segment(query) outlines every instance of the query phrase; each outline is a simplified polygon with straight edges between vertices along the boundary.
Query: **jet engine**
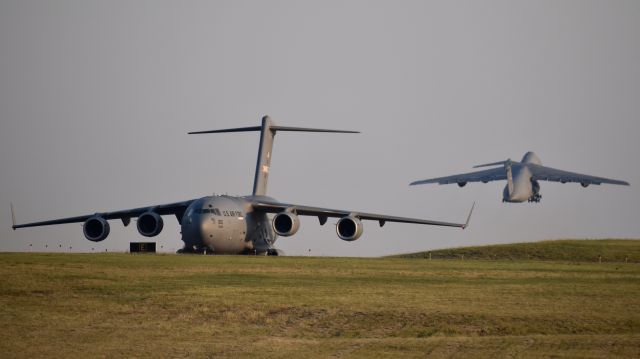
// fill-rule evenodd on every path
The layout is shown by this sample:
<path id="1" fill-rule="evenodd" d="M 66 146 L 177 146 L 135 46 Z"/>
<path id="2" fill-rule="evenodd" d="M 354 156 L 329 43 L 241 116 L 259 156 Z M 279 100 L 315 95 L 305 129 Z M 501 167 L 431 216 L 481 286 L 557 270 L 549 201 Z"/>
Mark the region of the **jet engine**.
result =
<path id="1" fill-rule="evenodd" d="M 110 226 L 107 220 L 98 216 L 94 216 L 89 218 L 84 222 L 83 229 L 84 234 L 87 239 L 94 242 L 99 242 L 107 238 L 110 232 Z"/>
<path id="2" fill-rule="evenodd" d="M 157 235 L 162 231 L 163 227 L 163 221 L 160 215 L 154 212 L 149 211 L 144 213 L 138 217 L 137 224 L 137 228 L 140 234 L 146 237 L 153 237 Z"/>
<path id="3" fill-rule="evenodd" d="M 463 187 L 468 183 L 466 182 L 457 182 L 457 183 L 459 187 Z"/>
<path id="4" fill-rule="evenodd" d="M 336 227 L 336 231 L 339 238 L 345 241 L 354 241 L 358 239 L 362 235 L 363 231 L 363 225 L 359 219 L 351 216 L 346 216 L 348 217 L 343 217 L 337 222 Z"/>
<path id="5" fill-rule="evenodd" d="M 274 216 L 272 222 L 272 226 L 277 235 L 284 236 L 290 236 L 296 233 L 299 228 L 300 223 L 299 219 L 297 215 L 290 212 L 281 212 Z"/>
<path id="6" fill-rule="evenodd" d="M 581 186 L 585 188 L 588 187 L 590 183 L 588 182 L 581 182 Z"/>

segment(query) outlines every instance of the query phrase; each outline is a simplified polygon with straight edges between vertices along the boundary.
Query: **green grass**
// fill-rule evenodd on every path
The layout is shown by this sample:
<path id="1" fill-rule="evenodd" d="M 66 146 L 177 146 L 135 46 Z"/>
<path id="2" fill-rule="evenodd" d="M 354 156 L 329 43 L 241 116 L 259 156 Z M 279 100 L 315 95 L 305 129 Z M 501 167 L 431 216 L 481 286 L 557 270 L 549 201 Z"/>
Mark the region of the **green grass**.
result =
<path id="1" fill-rule="evenodd" d="M 619 262 L 640 263 L 640 240 L 601 239 L 603 240 L 553 240 L 537 242 L 454 248 L 406 254 L 394 256 L 402 258 L 428 258 L 430 254 L 432 259 L 470 259 L 493 260 L 535 260 L 558 261 L 591 262 Z"/>
<path id="2" fill-rule="evenodd" d="M 550 357 L 565 358 L 640 358 L 640 265 L 632 263 L 579 263 L 532 261 L 464 261 L 387 258 L 382 259 L 200 256 L 184 255 L 62 254 L 0 253 L 0 352 L 3 357 L 166 357 L 367 358 L 424 357 L 443 358 Z"/>

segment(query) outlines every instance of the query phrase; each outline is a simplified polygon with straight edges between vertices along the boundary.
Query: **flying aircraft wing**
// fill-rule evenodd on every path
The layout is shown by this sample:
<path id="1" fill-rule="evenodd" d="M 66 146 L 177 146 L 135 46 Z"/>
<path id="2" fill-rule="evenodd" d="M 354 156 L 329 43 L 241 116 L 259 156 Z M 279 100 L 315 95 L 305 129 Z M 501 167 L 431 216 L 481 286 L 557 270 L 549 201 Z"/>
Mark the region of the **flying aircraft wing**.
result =
<path id="1" fill-rule="evenodd" d="M 20 228 L 42 226 L 83 222 L 92 217 L 98 216 L 106 220 L 121 219 L 126 226 L 130 223 L 130 219 L 137 217 L 146 212 L 152 211 L 160 215 L 166 215 L 173 214 L 180 220 L 186 209 L 194 200 L 193 200 L 160 205 L 108 212 L 101 212 L 87 215 L 37 222 L 22 224 L 13 224 L 12 228 L 14 229 Z"/>
<path id="2" fill-rule="evenodd" d="M 532 164 L 527 164 L 532 174 L 532 178 L 538 180 L 542 180 L 566 183 L 567 182 L 573 182 L 580 183 L 585 187 L 590 184 L 599 185 L 603 183 L 608 184 L 625 185 L 629 186 L 629 183 L 625 181 L 610 179 L 565 171 L 543 166 Z"/>
<path id="3" fill-rule="evenodd" d="M 464 224 L 409 218 L 351 211 L 331 209 L 292 204 L 263 200 L 254 200 L 252 203 L 254 210 L 270 213 L 277 213 L 285 211 L 290 211 L 298 215 L 313 216 L 317 216 L 321 224 L 325 223 L 328 217 L 338 218 L 352 216 L 364 220 L 374 220 L 378 221 L 381 227 L 387 222 L 409 223 L 431 225 L 467 228 L 475 203 L 473 205 L 465 223 Z"/>
<path id="4" fill-rule="evenodd" d="M 504 167 L 499 167 L 490 169 L 467 173 L 443 177 L 421 180 L 410 183 L 410 185 L 414 185 L 434 183 L 444 184 L 475 182 L 485 182 L 500 180 L 506 180 L 507 178 Z"/>

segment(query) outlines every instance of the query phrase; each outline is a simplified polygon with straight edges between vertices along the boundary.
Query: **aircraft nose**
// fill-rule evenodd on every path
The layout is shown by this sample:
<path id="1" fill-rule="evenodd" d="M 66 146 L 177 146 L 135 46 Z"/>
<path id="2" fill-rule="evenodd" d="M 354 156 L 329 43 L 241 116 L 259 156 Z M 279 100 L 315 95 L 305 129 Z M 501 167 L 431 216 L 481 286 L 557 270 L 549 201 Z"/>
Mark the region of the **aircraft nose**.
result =
<path id="1" fill-rule="evenodd" d="M 210 216 L 202 215 L 198 218 L 197 224 L 198 230 L 201 234 L 206 233 L 209 226 L 210 226 L 211 222 Z"/>
<path id="2" fill-rule="evenodd" d="M 199 214 L 190 214 L 189 216 L 183 219 L 182 228 L 182 239 L 187 246 L 199 245 L 201 241 L 202 236 L 201 235 L 202 231 L 201 230 L 202 227 L 200 222 L 201 220 Z"/>

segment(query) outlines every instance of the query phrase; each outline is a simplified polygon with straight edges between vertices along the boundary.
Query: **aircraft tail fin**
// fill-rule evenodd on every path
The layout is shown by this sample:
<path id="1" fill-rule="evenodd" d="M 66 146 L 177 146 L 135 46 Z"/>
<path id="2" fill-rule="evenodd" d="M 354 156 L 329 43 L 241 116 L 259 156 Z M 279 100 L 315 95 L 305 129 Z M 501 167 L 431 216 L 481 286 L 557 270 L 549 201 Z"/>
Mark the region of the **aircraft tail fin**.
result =
<path id="1" fill-rule="evenodd" d="M 484 164 L 474 166 L 473 168 L 485 167 L 496 166 L 504 166 L 506 174 L 507 183 L 507 187 L 510 197 L 514 190 L 513 177 L 512 168 L 512 164 L 517 163 L 513 161 L 509 158 L 508 160 Z"/>
<path id="2" fill-rule="evenodd" d="M 513 194 L 514 190 L 513 177 L 512 171 L 511 162 L 509 159 L 504 165 L 506 173 L 507 179 L 507 185 L 509 197 Z"/>
<path id="3" fill-rule="evenodd" d="M 261 126 L 244 127 L 216 130 L 189 132 L 189 134 L 199 134 L 258 131 L 261 132 L 259 148 L 254 180 L 253 192 L 253 196 L 266 195 L 266 190 L 272 150 L 274 138 L 277 131 L 300 132 L 313 132 L 336 133 L 360 133 L 357 131 L 351 131 L 324 129 L 295 127 L 281 126 L 274 125 L 269 116 L 263 116 Z"/>
<path id="4" fill-rule="evenodd" d="M 513 161 L 509 158 L 507 160 L 478 165 L 474 166 L 473 168 L 485 167 L 498 166 L 504 166 L 506 174 L 507 182 L 507 186 L 510 197 L 514 190 L 512 168 L 512 164 L 517 163 Z"/>
<path id="5" fill-rule="evenodd" d="M 236 128 L 224 129 L 216 130 L 200 131 L 188 132 L 188 134 L 202 134 L 219 133 L 240 132 L 260 131 L 262 127 L 258 126 L 254 126 L 250 127 L 246 127 Z"/>

